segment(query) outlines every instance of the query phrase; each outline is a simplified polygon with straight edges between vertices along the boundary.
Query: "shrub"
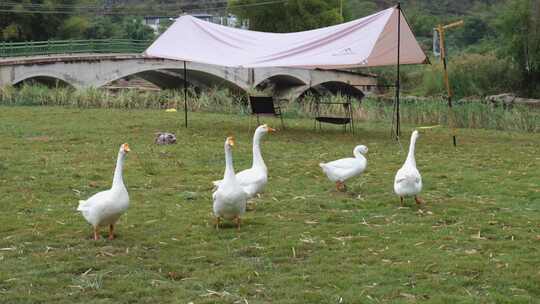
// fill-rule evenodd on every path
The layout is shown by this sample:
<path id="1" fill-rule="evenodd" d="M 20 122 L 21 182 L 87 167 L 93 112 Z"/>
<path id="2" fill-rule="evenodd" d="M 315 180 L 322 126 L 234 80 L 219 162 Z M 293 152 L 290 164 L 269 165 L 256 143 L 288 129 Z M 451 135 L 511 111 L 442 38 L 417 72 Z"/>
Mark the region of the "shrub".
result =
<path id="1" fill-rule="evenodd" d="M 518 84 L 516 79 L 519 79 L 519 74 L 515 66 L 505 59 L 499 58 L 492 54 L 464 54 L 450 60 L 448 64 L 449 76 L 453 94 L 458 98 L 466 96 L 482 96 L 506 92 L 515 92 L 518 88 Z M 429 96 L 442 95 L 446 95 L 446 91 L 443 80 L 443 69 L 441 63 L 434 63 L 433 65 L 425 67 L 420 88 L 421 95 Z"/>

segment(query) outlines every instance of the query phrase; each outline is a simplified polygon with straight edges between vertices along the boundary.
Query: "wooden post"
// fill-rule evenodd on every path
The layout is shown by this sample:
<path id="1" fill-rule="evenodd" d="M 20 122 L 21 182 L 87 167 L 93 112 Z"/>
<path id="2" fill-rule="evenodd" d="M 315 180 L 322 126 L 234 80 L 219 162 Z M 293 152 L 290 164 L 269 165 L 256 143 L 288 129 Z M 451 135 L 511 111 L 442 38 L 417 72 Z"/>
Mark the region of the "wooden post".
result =
<path id="1" fill-rule="evenodd" d="M 458 26 L 463 25 L 463 20 L 462 20 L 446 25 L 438 25 L 436 29 L 439 33 L 439 44 L 440 48 L 441 60 L 443 64 L 444 75 L 444 81 L 447 92 L 447 98 L 449 110 L 449 124 L 452 131 L 453 144 L 455 148 L 457 145 L 457 141 L 455 133 L 455 126 L 454 122 L 455 118 L 452 105 L 452 93 L 449 81 L 448 71 L 447 66 L 447 62 L 445 46 L 445 31 L 446 29 Z"/>

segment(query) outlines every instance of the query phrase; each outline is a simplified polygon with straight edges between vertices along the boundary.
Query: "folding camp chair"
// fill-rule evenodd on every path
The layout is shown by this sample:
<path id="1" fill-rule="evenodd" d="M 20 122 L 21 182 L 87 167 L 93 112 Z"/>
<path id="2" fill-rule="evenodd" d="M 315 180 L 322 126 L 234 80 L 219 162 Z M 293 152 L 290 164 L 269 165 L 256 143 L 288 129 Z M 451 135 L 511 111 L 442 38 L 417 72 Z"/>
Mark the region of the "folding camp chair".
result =
<path id="1" fill-rule="evenodd" d="M 274 100 L 272 96 L 249 96 L 249 100 L 251 108 L 252 115 L 256 115 L 257 119 L 257 124 L 260 126 L 259 115 L 271 115 L 280 118 L 281 122 L 282 128 L 284 128 L 282 113 L 279 104 L 274 103 Z"/>

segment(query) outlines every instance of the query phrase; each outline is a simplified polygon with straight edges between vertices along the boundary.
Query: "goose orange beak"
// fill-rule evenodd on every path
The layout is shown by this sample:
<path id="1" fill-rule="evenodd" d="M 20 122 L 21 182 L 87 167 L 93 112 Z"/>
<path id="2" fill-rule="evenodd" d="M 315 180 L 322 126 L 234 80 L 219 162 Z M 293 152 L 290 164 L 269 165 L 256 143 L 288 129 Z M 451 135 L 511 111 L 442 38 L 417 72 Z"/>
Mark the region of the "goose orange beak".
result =
<path id="1" fill-rule="evenodd" d="M 126 143 L 125 142 L 122 146 L 124 151 L 126 152 L 130 152 L 131 151 L 128 144 Z"/>

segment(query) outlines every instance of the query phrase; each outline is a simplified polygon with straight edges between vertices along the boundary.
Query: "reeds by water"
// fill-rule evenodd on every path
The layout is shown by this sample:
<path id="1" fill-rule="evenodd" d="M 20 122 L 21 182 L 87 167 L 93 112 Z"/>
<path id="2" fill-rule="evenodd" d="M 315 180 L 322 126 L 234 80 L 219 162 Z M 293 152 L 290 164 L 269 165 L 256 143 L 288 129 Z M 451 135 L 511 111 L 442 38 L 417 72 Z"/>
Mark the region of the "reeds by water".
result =
<path id="1" fill-rule="evenodd" d="M 0 88 L 0 105 L 36 106 L 58 106 L 84 108 L 149 109 L 157 109 L 176 108 L 180 110 L 184 107 L 184 91 L 167 90 L 152 92 L 133 90 L 122 90 L 115 92 L 93 88 L 78 90 L 65 87 L 50 88 L 38 85 L 24 85 L 18 88 L 12 87 L 6 87 Z M 532 132 L 540 132 L 540 110 L 517 106 L 508 110 L 479 102 L 456 103 L 453 108 L 453 126 L 460 128 L 478 128 Z M 249 113 L 245 96 L 236 95 L 225 89 L 212 89 L 199 93 L 189 89 L 187 103 L 189 111 L 215 112 L 245 114 Z M 401 119 L 403 123 L 418 125 L 431 125 L 436 124 L 449 125 L 451 115 L 446 102 L 440 99 L 432 99 L 416 101 L 403 101 L 400 106 Z M 371 98 L 366 98 L 361 103 L 353 102 L 353 114 L 356 119 L 366 121 L 391 121 L 394 111 L 392 102 L 378 100 Z M 318 97 L 307 95 L 302 100 L 292 101 L 282 105 L 286 117 L 313 117 L 316 101 L 329 102 L 345 101 L 343 96 L 326 96 Z M 345 110 L 342 105 L 328 105 L 323 108 L 328 114 L 340 116 L 345 114 Z"/>

